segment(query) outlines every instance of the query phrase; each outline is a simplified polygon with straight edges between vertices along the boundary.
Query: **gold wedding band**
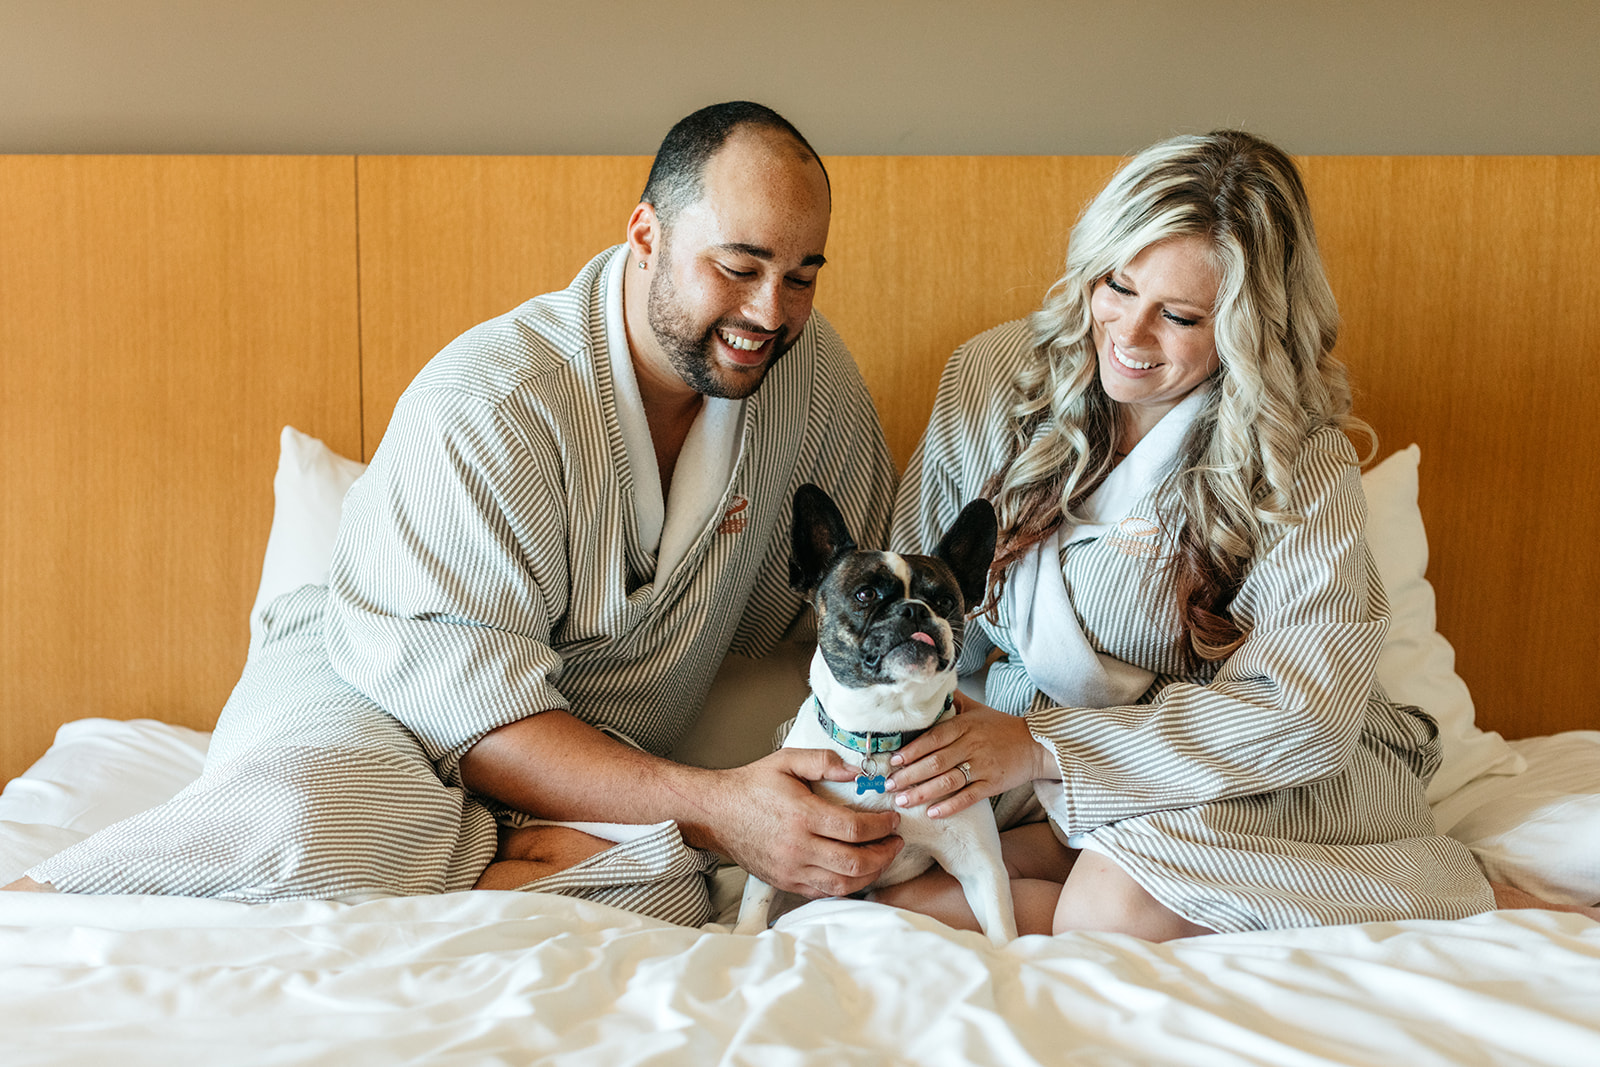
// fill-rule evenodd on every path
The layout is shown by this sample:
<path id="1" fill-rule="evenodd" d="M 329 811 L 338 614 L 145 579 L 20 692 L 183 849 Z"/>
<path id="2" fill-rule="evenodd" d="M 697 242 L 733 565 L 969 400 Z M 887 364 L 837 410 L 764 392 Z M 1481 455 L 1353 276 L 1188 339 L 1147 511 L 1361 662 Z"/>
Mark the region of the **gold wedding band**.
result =
<path id="1" fill-rule="evenodd" d="M 956 767 L 963 774 L 964 780 L 964 785 L 970 785 L 971 781 L 971 767 L 969 761 L 963 761 Z"/>

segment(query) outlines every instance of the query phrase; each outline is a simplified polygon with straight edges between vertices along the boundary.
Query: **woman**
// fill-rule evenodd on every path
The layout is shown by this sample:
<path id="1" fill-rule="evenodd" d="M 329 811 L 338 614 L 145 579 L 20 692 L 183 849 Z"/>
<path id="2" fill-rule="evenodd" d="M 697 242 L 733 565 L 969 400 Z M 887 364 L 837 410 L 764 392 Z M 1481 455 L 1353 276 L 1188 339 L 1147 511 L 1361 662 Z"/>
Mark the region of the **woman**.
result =
<path id="1" fill-rule="evenodd" d="M 984 610 L 968 628 L 963 674 L 992 661 L 982 702 L 903 748 L 891 780 L 900 804 L 933 803 L 935 818 L 997 795 L 1021 932 L 1112 930 L 1157 940 L 1210 932 L 1413 918 L 1458 918 L 1495 907 L 1496 897 L 1465 847 L 1435 833 L 1423 789 L 1440 761 L 1436 725 L 1422 710 L 1390 703 L 1373 680 L 1388 608 L 1364 539 L 1365 503 L 1349 433 L 1372 435 L 1352 414 L 1346 369 L 1332 356 L 1338 313 L 1319 258 L 1305 191 L 1290 158 L 1248 133 L 1224 131 L 1158 143 L 1132 159 L 1087 208 L 1072 233 L 1066 270 L 1032 318 L 996 327 L 959 348 L 946 368 L 928 430 L 908 470 L 897 504 L 893 541 L 903 550 L 926 550 L 971 496 L 992 499 L 1002 531 Z M 955 880 L 937 870 L 877 896 L 969 928 L 973 922 Z"/>

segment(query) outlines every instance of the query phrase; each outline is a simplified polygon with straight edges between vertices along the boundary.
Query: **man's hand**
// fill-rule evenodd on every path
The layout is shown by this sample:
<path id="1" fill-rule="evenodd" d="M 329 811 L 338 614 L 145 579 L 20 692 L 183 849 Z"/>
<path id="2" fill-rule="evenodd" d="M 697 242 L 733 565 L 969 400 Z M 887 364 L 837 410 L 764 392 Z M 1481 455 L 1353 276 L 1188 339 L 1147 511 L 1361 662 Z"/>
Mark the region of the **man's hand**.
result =
<path id="1" fill-rule="evenodd" d="M 810 781 L 850 782 L 860 773 L 829 750 L 781 749 L 755 763 L 716 773 L 716 794 L 705 799 L 707 818 L 697 826 L 684 826 L 686 834 L 704 839 L 696 842 L 717 851 L 776 888 L 811 898 L 848 895 L 870 886 L 905 844 L 894 832 L 900 819 L 897 812 L 858 812 L 812 793 Z"/>

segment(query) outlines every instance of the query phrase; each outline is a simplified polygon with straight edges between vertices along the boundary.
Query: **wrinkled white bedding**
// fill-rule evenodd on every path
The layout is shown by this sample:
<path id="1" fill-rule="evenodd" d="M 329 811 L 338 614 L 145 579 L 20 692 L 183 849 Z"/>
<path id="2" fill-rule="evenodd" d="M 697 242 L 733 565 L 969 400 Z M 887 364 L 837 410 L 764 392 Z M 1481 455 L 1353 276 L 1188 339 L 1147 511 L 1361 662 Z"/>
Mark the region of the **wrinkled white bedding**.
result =
<path id="1" fill-rule="evenodd" d="M 301 902 L 254 906 L 177 898 L 0 894 L 0 1065 L 369 1064 L 951 1064 L 1550 1065 L 1600 1065 L 1600 925 L 1578 915 L 1528 911 L 1495 913 L 1456 923 L 1415 922 L 1211 937 L 1159 946 L 1117 936 L 1026 937 L 997 952 L 980 934 L 952 932 L 932 920 L 857 901 L 818 901 L 791 912 L 760 938 L 673 927 L 594 904 L 543 894 L 470 893 L 346 904 Z M 1578 731 L 1511 743 L 1526 771 L 1481 776 L 1434 806 L 1440 828 L 1463 839 L 1498 878 L 1570 903 L 1600 900 L 1600 732 Z M 158 722 L 85 719 L 63 725 L 51 750 L 0 795 L 0 883 L 107 823 L 165 799 L 199 773 L 209 736 Z M 718 879 L 719 915 L 731 920 L 742 885 L 732 869 Z"/>
<path id="2" fill-rule="evenodd" d="M 542 894 L 470 893 L 346 904 L 301 902 L 254 906 L 176 898 L 0 894 L 0 1064 L 579 1064 L 1181 1064 L 1600 1065 L 1600 925 L 1576 914 L 1527 911 L 1494 913 L 1458 923 L 1418 922 L 1209 937 L 1160 946 L 1116 936 L 1028 937 L 997 951 L 979 934 L 953 932 L 931 920 L 860 901 L 818 901 L 791 912 L 760 938 L 674 927 L 587 902 Z M 1440 827 L 1464 839 L 1498 878 L 1575 903 L 1600 899 L 1600 733 L 1579 731 L 1512 743 L 1527 771 L 1483 776 L 1434 807 Z M 64 726 L 50 752 L 0 795 L 0 882 L 111 821 L 169 796 L 200 771 L 207 735 L 150 721 L 79 720 Z M 718 879 L 719 915 L 731 920 L 742 885 L 732 869 Z"/>
<path id="3" fill-rule="evenodd" d="M 293 903 L 257 906 L 179 899 L 8 894 L 0 909 L 0 998 L 6 1064 L 480 1064 L 1042 1064 L 1542 1064 L 1563 1067 L 1600 1062 L 1600 925 L 1572 914 L 1503 911 L 1456 923 L 1417 922 L 1204 938 L 1158 946 L 1119 936 L 1026 937 L 996 951 L 978 934 L 954 933 L 930 920 L 859 901 L 807 904 L 757 938 L 674 927 L 580 901 L 530 893 L 465 893 L 357 904 Z"/>

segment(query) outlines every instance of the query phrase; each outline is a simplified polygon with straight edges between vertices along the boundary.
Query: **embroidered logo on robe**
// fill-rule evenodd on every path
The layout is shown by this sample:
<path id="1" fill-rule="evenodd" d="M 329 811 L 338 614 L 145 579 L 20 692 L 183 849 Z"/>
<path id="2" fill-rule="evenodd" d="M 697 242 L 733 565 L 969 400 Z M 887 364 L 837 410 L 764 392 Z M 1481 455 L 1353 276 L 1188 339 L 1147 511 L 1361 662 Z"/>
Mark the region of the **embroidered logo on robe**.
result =
<path id="1" fill-rule="evenodd" d="M 749 499 L 743 495 L 735 494 L 732 498 L 717 531 L 720 534 L 736 534 L 744 531 L 748 523 L 748 517 L 747 513 L 750 503 Z"/>
<path id="2" fill-rule="evenodd" d="M 1163 531 L 1157 524 L 1147 519 L 1136 516 L 1128 516 L 1120 521 L 1106 537 L 1109 546 L 1126 555 L 1152 558 L 1159 555 Z"/>

